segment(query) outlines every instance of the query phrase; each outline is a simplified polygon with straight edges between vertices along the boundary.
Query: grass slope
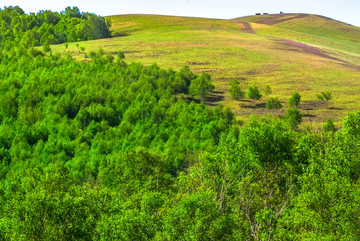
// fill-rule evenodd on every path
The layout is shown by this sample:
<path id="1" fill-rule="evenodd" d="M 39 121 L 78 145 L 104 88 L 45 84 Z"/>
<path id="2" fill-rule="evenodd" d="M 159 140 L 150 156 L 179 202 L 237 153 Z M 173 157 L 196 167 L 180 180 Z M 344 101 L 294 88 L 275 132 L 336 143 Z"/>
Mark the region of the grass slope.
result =
<path id="1" fill-rule="evenodd" d="M 216 88 L 213 94 L 205 102 L 210 105 L 224 104 L 231 107 L 234 112 L 240 119 L 247 120 L 251 114 L 258 114 L 262 115 L 271 113 L 265 109 L 266 97 L 254 108 L 249 100 L 234 101 L 230 99 L 228 91 L 230 80 L 234 78 L 239 80 L 243 89 L 249 84 L 257 84 L 262 90 L 266 84 L 272 88 L 272 96 L 277 97 L 286 105 L 292 93 L 298 91 L 302 97 L 301 110 L 305 117 L 304 122 L 317 124 L 324 122 L 328 118 L 332 118 L 337 124 L 350 111 L 357 109 L 360 98 L 360 41 L 360 29 L 323 17 L 303 14 L 291 15 L 280 15 L 254 16 L 229 20 L 148 15 L 130 15 L 110 16 L 113 34 L 121 37 L 83 42 L 77 43 L 86 48 L 85 52 L 94 51 L 101 47 L 105 52 L 114 54 L 120 50 L 125 51 L 127 61 L 143 62 L 146 66 L 155 63 L 162 67 L 179 69 L 185 65 L 189 65 L 194 72 L 208 72 L 212 75 Z M 69 53 L 80 59 L 84 59 L 84 54 L 79 51 L 77 46 L 74 42 L 66 49 L 64 45 L 58 45 L 52 46 L 53 52 Z M 317 101 L 316 95 L 322 91 L 333 91 L 333 100 L 331 105 Z M 246 30 L 250 24 L 256 34 L 249 34 Z M 275 114 L 282 116 L 286 112 L 284 108 Z M 287 39 L 301 42 L 308 45 L 295 44 Z"/>

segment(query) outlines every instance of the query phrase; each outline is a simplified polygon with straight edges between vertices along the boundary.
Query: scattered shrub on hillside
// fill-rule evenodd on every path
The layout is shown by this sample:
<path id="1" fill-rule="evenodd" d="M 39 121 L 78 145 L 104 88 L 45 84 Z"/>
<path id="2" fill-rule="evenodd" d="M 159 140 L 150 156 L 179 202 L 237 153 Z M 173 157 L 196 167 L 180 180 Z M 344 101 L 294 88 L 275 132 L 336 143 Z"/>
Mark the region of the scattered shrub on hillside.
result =
<path id="1" fill-rule="evenodd" d="M 301 99 L 301 95 L 297 92 L 296 92 L 294 93 L 293 93 L 289 100 L 289 105 L 292 109 L 292 107 L 298 108 L 300 104 Z"/>
<path id="2" fill-rule="evenodd" d="M 335 132 L 336 130 L 336 128 L 332 120 L 333 119 L 328 118 L 324 124 L 323 127 L 323 131 L 326 132 Z"/>
<path id="3" fill-rule="evenodd" d="M 210 75 L 206 73 L 202 73 L 202 74 L 192 81 L 190 85 L 189 90 L 190 95 L 199 97 L 200 99 L 204 100 L 215 88 L 216 87 L 212 84 Z"/>
<path id="4" fill-rule="evenodd" d="M 289 108 L 286 112 L 284 119 L 286 120 L 291 127 L 295 129 L 302 121 L 302 115 L 298 109 L 296 108 Z"/>
<path id="5" fill-rule="evenodd" d="M 282 108 L 283 107 L 281 103 L 278 99 L 277 97 L 275 98 L 269 98 L 269 99 L 266 104 L 266 108 L 270 110 L 277 110 Z"/>
<path id="6" fill-rule="evenodd" d="M 235 100 L 241 100 L 239 99 L 244 98 L 245 94 L 244 91 L 243 93 L 239 84 L 239 81 L 235 79 L 232 79 L 230 82 L 230 87 L 229 89 L 230 97 Z"/>
<path id="7" fill-rule="evenodd" d="M 254 102 L 254 106 L 256 106 L 256 100 L 257 100 L 261 99 L 262 95 L 261 95 L 259 90 L 257 86 L 255 85 L 249 85 L 247 88 L 246 94 L 247 98 L 252 99 Z"/>

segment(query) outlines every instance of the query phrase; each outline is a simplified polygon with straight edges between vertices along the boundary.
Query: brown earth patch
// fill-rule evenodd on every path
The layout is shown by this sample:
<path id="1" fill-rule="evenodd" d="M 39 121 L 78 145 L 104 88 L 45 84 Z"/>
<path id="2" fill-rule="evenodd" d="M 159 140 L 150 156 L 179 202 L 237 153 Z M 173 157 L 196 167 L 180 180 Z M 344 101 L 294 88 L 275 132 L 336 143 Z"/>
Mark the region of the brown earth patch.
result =
<path id="1" fill-rule="evenodd" d="M 315 109 L 327 107 L 327 103 L 323 101 L 302 101 L 302 102 L 299 107 L 299 109 L 305 110 L 310 111 L 308 110 L 313 110 Z"/>
<path id="2" fill-rule="evenodd" d="M 251 25 L 247 22 L 240 21 L 236 20 L 230 20 L 238 24 L 239 25 L 241 30 L 246 33 L 252 34 L 256 34 L 254 30 L 252 29 Z"/>
<path id="3" fill-rule="evenodd" d="M 187 62 L 187 64 L 192 65 L 208 65 L 211 63 L 207 62 Z"/>
<path id="4" fill-rule="evenodd" d="M 285 39 L 277 39 L 277 41 L 281 42 L 286 46 L 290 47 L 294 47 L 297 49 L 290 49 L 293 51 L 297 51 L 301 50 L 306 53 L 308 53 L 321 57 L 337 61 L 344 63 L 348 63 L 347 62 L 342 60 L 328 55 L 322 52 L 319 48 L 302 43 L 296 41 Z"/>
<path id="5" fill-rule="evenodd" d="M 308 15 L 303 14 L 297 15 L 293 17 L 290 17 L 286 18 L 286 15 L 288 14 L 274 14 L 270 15 L 267 15 L 266 18 L 262 18 L 255 22 L 257 23 L 269 25 L 274 25 L 279 23 L 284 22 L 295 19 L 303 18 L 307 16 Z"/>

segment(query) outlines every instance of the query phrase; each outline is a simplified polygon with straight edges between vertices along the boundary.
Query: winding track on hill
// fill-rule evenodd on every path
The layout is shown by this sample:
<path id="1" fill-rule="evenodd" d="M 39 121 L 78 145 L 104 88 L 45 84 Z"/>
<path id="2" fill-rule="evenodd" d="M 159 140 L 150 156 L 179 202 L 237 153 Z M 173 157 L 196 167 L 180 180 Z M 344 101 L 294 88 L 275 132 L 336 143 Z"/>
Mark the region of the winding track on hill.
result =
<path id="1" fill-rule="evenodd" d="M 292 47 L 296 48 L 291 50 L 294 51 L 302 51 L 305 53 L 307 53 L 321 57 L 337 61 L 344 63 L 349 63 L 347 62 L 342 60 L 328 55 L 322 52 L 319 48 L 312 46 L 299 42 L 292 40 L 287 39 L 275 38 L 275 42 L 276 41 L 282 42 L 282 44 L 288 47 Z M 278 17 L 284 16 L 276 14 L 273 18 L 267 18 L 261 21 L 256 22 L 259 23 L 268 25 L 272 25 L 286 21 L 294 19 L 303 18 L 307 16 L 304 14 L 299 15 L 295 17 L 284 19 L 278 19 Z M 236 20 L 230 20 L 236 23 L 240 26 L 240 30 L 246 33 L 252 34 L 256 34 L 256 33 L 249 23 L 247 22 Z"/>
<path id="2" fill-rule="evenodd" d="M 257 21 L 255 22 L 257 23 L 269 25 L 273 25 L 284 22 L 291 20 L 297 19 L 304 18 L 308 15 L 304 14 L 300 14 L 293 17 L 287 18 L 283 18 L 288 14 L 272 14 L 266 16 L 272 16 L 266 18 L 260 19 Z"/>
<path id="3" fill-rule="evenodd" d="M 319 48 L 312 46 L 299 42 L 287 39 L 276 39 L 276 41 L 278 41 L 282 43 L 286 46 L 290 47 L 294 47 L 297 48 L 292 51 L 296 51 L 298 49 L 303 50 L 303 52 L 308 53 L 321 57 L 337 61 L 344 63 L 349 63 L 345 61 L 328 55 L 322 52 Z"/>
<path id="4" fill-rule="evenodd" d="M 230 20 L 238 24 L 239 25 L 241 30 L 246 33 L 252 34 L 256 34 L 254 30 L 252 29 L 251 25 L 247 22 L 245 22 L 237 20 Z"/>

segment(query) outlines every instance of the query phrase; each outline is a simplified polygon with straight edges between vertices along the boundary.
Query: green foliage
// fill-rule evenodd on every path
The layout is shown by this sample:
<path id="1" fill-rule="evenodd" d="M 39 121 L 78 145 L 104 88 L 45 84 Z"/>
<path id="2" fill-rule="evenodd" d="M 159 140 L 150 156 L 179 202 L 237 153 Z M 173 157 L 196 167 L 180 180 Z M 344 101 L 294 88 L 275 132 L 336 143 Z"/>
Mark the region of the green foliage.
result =
<path id="1" fill-rule="evenodd" d="M 323 131 L 326 132 L 335 132 L 336 130 L 336 128 L 332 120 L 333 119 L 327 119 L 323 126 Z"/>
<path id="2" fill-rule="evenodd" d="M 323 91 L 325 92 L 320 92 L 322 93 L 318 94 L 317 95 L 318 100 L 325 101 L 330 101 L 332 99 L 332 95 L 330 91 Z"/>
<path id="3" fill-rule="evenodd" d="M 256 85 L 249 85 L 247 88 L 246 94 L 247 98 L 252 99 L 254 102 L 254 107 L 256 104 L 256 100 L 262 99 L 261 98 L 262 96 Z"/>
<path id="4" fill-rule="evenodd" d="M 282 108 L 282 104 L 281 103 L 278 99 L 279 98 L 271 98 L 267 101 L 266 105 L 266 108 L 270 110 L 274 110 L 273 109 L 277 110 Z"/>
<path id="5" fill-rule="evenodd" d="M 300 104 L 301 99 L 301 95 L 297 92 L 296 92 L 294 93 L 293 93 L 289 100 L 289 105 L 292 109 L 292 107 L 298 108 Z"/>
<path id="6" fill-rule="evenodd" d="M 192 81 L 190 85 L 189 90 L 190 95 L 199 97 L 199 98 L 203 99 L 209 95 L 215 88 L 215 87 L 211 82 L 211 78 L 209 74 L 203 73 L 201 75 Z"/>
<path id="7" fill-rule="evenodd" d="M 264 94 L 267 96 L 269 96 L 272 92 L 271 88 L 269 87 L 271 86 L 266 85 L 264 88 Z"/>
<path id="8" fill-rule="evenodd" d="M 351 113 L 345 118 L 342 129 L 332 134 L 296 131 L 292 130 L 301 122 L 301 113 L 295 108 L 288 110 L 284 119 L 267 117 L 253 118 L 241 128 L 230 109 L 221 105 L 210 108 L 204 104 L 188 103 L 188 93 L 204 98 L 213 89 L 208 74 L 196 75 L 186 66 L 179 71 L 161 69 L 157 64 L 145 67 L 136 63 L 125 63 L 121 54 L 115 59 L 101 50 L 89 53 L 90 61 L 78 62 L 69 56 L 62 57 L 57 54 L 45 54 L 38 49 L 12 46 L 0 52 L 0 240 L 272 240 L 322 239 L 327 240 L 359 240 L 360 162 L 360 112 Z M 4 10 L 3 21 L 11 23 L 19 15 L 25 15 L 19 7 Z M 61 17 L 46 10 L 43 21 L 50 25 L 61 21 Z M 69 18 L 82 16 L 78 8 L 68 8 L 61 14 Z M 334 131 L 332 120 L 326 120 L 324 131 Z M 276 106 L 276 97 L 267 102 Z"/>
<path id="9" fill-rule="evenodd" d="M 109 25 L 105 20 L 105 19 L 94 14 L 86 13 L 81 13 L 77 7 L 67 7 L 62 13 L 47 11 L 41 11 L 36 14 L 25 14 L 23 10 L 18 6 L 14 7 L 10 6 L 2 10 L 0 8 L 0 46 L 13 45 L 19 45 L 27 48 L 35 46 L 57 44 L 62 43 L 96 39 L 110 37 Z"/>
<path id="10" fill-rule="evenodd" d="M 118 51 L 116 54 L 119 59 L 124 59 L 125 57 L 125 55 L 123 51 Z"/>
<path id="11" fill-rule="evenodd" d="M 230 96 L 232 99 L 238 100 L 242 98 L 244 98 L 245 94 L 246 93 L 242 92 L 241 87 L 239 85 L 239 81 L 235 79 L 234 79 L 230 81 L 230 86 L 229 90 Z"/>
<path id="12" fill-rule="evenodd" d="M 285 119 L 292 128 L 296 128 L 302 121 L 302 115 L 298 109 L 296 108 L 289 108 L 286 112 L 284 119 Z"/>

